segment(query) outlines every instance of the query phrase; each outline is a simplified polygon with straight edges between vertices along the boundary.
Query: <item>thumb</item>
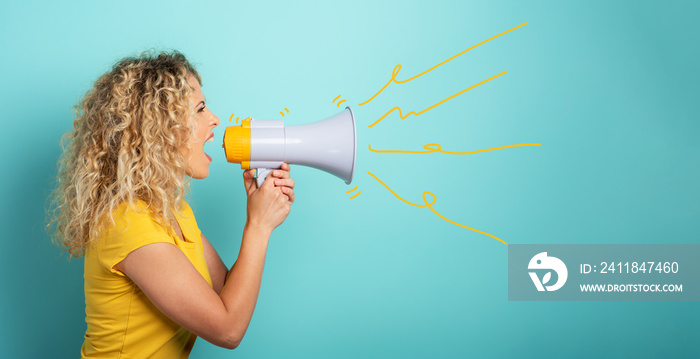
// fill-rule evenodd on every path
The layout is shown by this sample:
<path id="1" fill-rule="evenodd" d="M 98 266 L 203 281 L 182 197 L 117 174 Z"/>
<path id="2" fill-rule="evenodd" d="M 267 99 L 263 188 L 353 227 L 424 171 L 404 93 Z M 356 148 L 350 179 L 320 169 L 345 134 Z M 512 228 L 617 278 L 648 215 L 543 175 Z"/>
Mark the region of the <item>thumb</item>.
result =
<path id="1" fill-rule="evenodd" d="M 255 173 L 255 169 L 251 169 L 243 172 L 244 185 L 247 193 L 249 196 L 256 188 L 257 190 L 257 185 L 254 177 Z"/>

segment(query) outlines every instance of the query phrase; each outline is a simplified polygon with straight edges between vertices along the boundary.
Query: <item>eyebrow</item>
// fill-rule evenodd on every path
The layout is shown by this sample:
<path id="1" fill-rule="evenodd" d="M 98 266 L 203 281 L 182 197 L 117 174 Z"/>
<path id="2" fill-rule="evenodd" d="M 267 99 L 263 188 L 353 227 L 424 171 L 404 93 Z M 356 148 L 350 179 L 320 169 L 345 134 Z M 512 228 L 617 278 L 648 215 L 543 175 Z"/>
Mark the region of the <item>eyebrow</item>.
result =
<path id="1" fill-rule="evenodd" d="M 201 100 L 203 101 L 201 101 L 194 107 L 197 107 L 201 104 L 206 105 L 205 102 L 206 101 Z"/>

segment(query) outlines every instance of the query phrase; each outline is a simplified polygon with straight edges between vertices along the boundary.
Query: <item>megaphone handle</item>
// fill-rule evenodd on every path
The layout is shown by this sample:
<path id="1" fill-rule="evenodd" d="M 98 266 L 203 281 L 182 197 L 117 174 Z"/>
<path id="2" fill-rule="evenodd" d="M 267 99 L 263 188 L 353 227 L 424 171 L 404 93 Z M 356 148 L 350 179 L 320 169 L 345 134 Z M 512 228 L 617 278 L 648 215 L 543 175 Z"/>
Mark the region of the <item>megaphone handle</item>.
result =
<path id="1" fill-rule="evenodd" d="M 258 188 L 261 187 L 264 182 L 266 178 L 273 170 L 274 169 L 266 168 L 260 168 L 256 169 L 256 171 L 257 176 L 256 177 Z"/>

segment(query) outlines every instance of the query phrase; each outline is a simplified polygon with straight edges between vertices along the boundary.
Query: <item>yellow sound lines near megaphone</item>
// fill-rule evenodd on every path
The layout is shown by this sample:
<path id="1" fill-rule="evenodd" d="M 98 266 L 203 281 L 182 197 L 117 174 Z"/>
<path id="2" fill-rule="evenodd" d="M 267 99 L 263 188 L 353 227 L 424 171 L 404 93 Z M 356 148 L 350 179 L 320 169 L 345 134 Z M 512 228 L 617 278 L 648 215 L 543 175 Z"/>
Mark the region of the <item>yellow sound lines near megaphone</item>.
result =
<path id="1" fill-rule="evenodd" d="M 417 207 L 428 207 L 431 211 L 444 220 L 455 225 L 474 231 L 478 233 L 486 235 L 495 239 L 507 245 L 507 243 L 501 239 L 493 235 L 461 224 L 448 219 L 436 211 L 432 206 L 436 201 L 436 196 L 432 193 L 427 191 L 423 192 L 422 198 L 423 198 L 425 204 L 416 204 L 409 202 L 402 198 L 398 195 L 390 188 L 383 182 L 377 178 L 373 173 L 366 172 L 381 184 L 395 196 L 399 199 L 408 204 Z M 429 202 L 426 197 L 426 195 L 433 196 L 432 201 Z"/>
<path id="2" fill-rule="evenodd" d="M 391 77 L 387 83 L 378 91 L 367 100 L 357 105 L 361 106 L 366 105 L 374 99 L 388 87 L 391 83 L 400 84 L 407 83 L 428 73 L 464 54 L 473 49 L 510 32 L 529 24 L 526 22 L 501 33 L 470 47 L 426 70 L 416 75 L 405 80 L 397 80 L 396 78 L 401 69 L 401 64 L 396 65 L 392 72 Z M 412 206 L 419 207 L 427 207 L 436 215 L 442 219 L 450 223 L 493 238 L 507 245 L 505 241 L 491 234 L 453 221 L 445 217 L 433 208 L 437 198 L 433 193 L 427 191 L 423 192 L 422 197 L 425 204 L 418 204 L 407 201 L 398 195 L 388 186 L 373 174 L 370 172 L 366 172 L 371 176 L 396 197 L 402 201 Z M 369 144 L 369 151 L 377 153 L 398 153 L 419 154 L 440 153 L 454 155 L 465 155 L 516 147 L 525 146 L 541 146 L 541 143 L 527 143 L 504 146 L 473 151 L 463 152 L 447 151 L 443 150 L 441 145 L 435 143 L 431 143 L 423 146 L 424 151 L 390 150 L 375 150 Z M 400 119 L 405 119 L 410 115 L 418 116 L 466 92 L 501 76 L 508 72 L 503 70 L 502 72 L 492 76 L 450 96 L 418 112 L 410 111 L 404 116 L 401 107 L 397 106 L 388 111 L 377 120 L 368 126 L 371 128 L 381 121 L 394 111 L 398 110 Z M 340 94 L 331 101 L 335 104 L 341 97 Z M 336 105 L 338 108 L 346 100 L 341 100 Z M 356 185 L 353 189 L 346 192 L 348 194 L 358 189 Z M 351 199 L 355 198 L 362 192 L 360 191 L 351 197 Z M 428 196 L 432 196 L 432 200 L 428 200 Z"/>
<path id="3" fill-rule="evenodd" d="M 503 72 L 497 75 L 491 77 L 467 88 L 446 98 L 435 104 L 417 113 L 413 111 L 408 112 L 406 115 L 403 115 L 401 108 L 397 106 L 393 108 L 387 112 L 376 121 L 369 125 L 368 127 L 372 127 L 381 121 L 387 116 L 395 110 L 399 110 L 399 116 L 402 120 L 406 119 L 409 115 L 413 115 L 417 116 L 422 114 L 446 102 L 451 99 L 464 93 L 485 83 L 490 81 L 507 73 L 507 71 L 503 71 Z"/>
<path id="4" fill-rule="evenodd" d="M 440 144 L 425 144 L 423 147 L 426 151 L 385 150 L 375 150 L 369 144 L 369 151 L 377 153 L 406 153 L 415 154 L 440 153 L 455 155 L 465 155 L 510 148 L 524 146 L 541 146 L 541 143 L 535 143 L 517 144 L 466 152 L 443 151 Z M 485 232 L 457 223 L 446 218 L 432 208 L 432 204 L 434 204 L 436 200 L 436 196 L 432 193 L 427 191 L 423 193 L 423 199 L 426 205 L 418 205 L 407 201 L 400 197 L 385 184 L 374 175 L 368 171 L 368 173 L 388 189 L 393 194 L 404 202 L 413 206 L 422 207 L 428 207 L 437 215 L 444 220 L 461 227 L 469 229 L 496 239 L 506 244 L 506 242 L 497 237 Z M 433 200 L 429 204 L 426 198 L 426 194 L 433 196 Z"/>
<path id="5" fill-rule="evenodd" d="M 401 64 L 399 64 L 393 69 L 391 78 L 380 90 L 367 100 L 357 105 L 362 106 L 370 102 L 388 87 L 392 83 L 400 84 L 408 82 L 422 76 L 443 65 L 456 58 L 473 49 L 494 39 L 528 24 L 527 22 L 494 36 L 475 45 L 467 49 L 432 67 L 431 68 L 405 80 L 397 80 L 396 77 L 401 69 Z M 432 106 L 429 107 L 417 113 L 413 111 L 409 112 L 404 116 L 399 106 L 395 107 L 390 110 L 378 120 L 368 126 L 368 127 L 372 127 L 382 120 L 392 112 L 398 109 L 400 118 L 403 119 L 412 114 L 416 116 L 428 111 L 457 96 L 469 90 L 507 73 L 507 71 L 503 71 L 502 73 L 491 77 L 474 85 L 451 96 L 446 98 Z"/>
<path id="6" fill-rule="evenodd" d="M 357 186 L 354 187 L 354 188 L 348 191 L 346 191 L 346 194 L 348 194 L 354 191 L 359 187 Z M 351 197 L 350 198 L 350 199 L 354 199 L 356 197 L 360 195 L 361 191 L 358 191 L 356 194 Z"/>
<path id="7" fill-rule="evenodd" d="M 229 122 L 231 122 L 233 118 L 234 114 L 233 112 L 230 117 Z M 236 117 L 236 123 L 238 123 L 239 117 Z"/>
<path id="8" fill-rule="evenodd" d="M 283 118 L 285 115 L 282 111 L 278 112 L 282 115 Z M 286 108 L 283 109 L 287 112 L 285 113 L 289 113 L 289 110 Z"/>
<path id="9" fill-rule="evenodd" d="M 441 145 L 432 143 L 433 144 L 427 144 L 422 147 L 427 151 L 415 151 L 393 150 L 376 150 L 371 147 L 371 143 L 369 146 L 369 151 L 377 153 L 403 153 L 418 154 L 437 153 L 435 152 L 456 155 L 465 155 L 497 150 L 516 147 L 525 146 L 541 146 L 541 143 L 535 143 L 517 144 L 498 147 L 479 150 L 466 152 L 459 152 L 445 151 L 441 149 Z"/>
<path id="10" fill-rule="evenodd" d="M 342 103 L 346 102 L 346 100 L 342 100 L 338 102 L 336 106 L 339 107 Z M 331 102 L 335 103 L 335 101 L 339 99 L 342 96 L 340 95 L 339 95 Z"/>

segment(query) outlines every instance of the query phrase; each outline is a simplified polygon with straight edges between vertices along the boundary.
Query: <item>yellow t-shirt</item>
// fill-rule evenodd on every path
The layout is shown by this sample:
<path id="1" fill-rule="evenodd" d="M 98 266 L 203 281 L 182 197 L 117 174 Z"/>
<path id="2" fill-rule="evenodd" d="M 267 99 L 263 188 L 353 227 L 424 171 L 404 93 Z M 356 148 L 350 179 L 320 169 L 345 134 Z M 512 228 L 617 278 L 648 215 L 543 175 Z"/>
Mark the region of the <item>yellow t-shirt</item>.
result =
<path id="1" fill-rule="evenodd" d="M 151 213 L 147 211 L 145 202 L 139 201 L 136 205 L 136 210 L 124 203 L 113 212 L 116 225 L 110 228 L 91 246 L 86 249 L 84 263 L 84 284 L 86 304 L 86 316 L 87 328 L 81 354 L 83 358 L 97 357 L 102 358 L 187 358 L 197 337 L 170 319 L 158 310 L 136 284 L 121 272 L 112 268 L 134 250 L 148 244 L 161 242 L 173 244 L 180 248 L 194 266 L 208 283 L 212 284 L 206 261 L 204 256 L 201 235 L 190 206 L 184 200 L 181 213 L 174 215 L 182 231 L 185 241 L 181 240 L 174 230 L 159 225 Z"/>

